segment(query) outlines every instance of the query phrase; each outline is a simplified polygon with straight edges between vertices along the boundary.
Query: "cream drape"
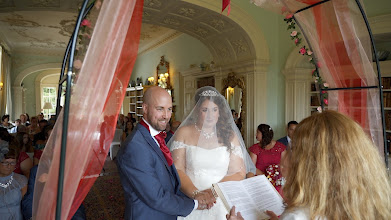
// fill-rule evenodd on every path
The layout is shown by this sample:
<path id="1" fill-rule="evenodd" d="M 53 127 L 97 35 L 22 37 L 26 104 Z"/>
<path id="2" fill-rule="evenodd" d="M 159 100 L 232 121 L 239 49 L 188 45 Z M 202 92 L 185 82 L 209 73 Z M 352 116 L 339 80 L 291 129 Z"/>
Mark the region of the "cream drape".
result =
<path id="1" fill-rule="evenodd" d="M 1 46 L 1 67 L 0 78 L 0 82 L 3 82 L 3 87 L 1 91 L 0 92 L 0 98 L 1 96 L 0 103 L 0 115 L 8 114 L 12 113 L 12 109 L 11 88 L 11 80 L 10 73 L 11 61 L 10 57 L 6 51 Z"/>

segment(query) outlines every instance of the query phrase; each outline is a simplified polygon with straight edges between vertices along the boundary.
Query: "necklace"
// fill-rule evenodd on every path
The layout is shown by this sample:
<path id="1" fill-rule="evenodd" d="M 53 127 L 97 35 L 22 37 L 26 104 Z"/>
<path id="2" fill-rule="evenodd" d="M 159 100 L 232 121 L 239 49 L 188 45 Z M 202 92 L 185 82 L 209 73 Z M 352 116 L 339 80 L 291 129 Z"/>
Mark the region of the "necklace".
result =
<path id="1" fill-rule="evenodd" d="M 208 139 L 212 138 L 215 134 L 215 132 L 208 133 L 205 131 L 198 128 L 196 124 L 195 125 L 196 130 L 202 134 L 206 139 Z"/>
<path id="2" fill-rule="evenodd" d="M 1 183 L 0 182 L 0 187 L 6 188 L 12 183 L 13 179 L 13 174 L 12 174 L 9 181 L 5 184 Z"/>

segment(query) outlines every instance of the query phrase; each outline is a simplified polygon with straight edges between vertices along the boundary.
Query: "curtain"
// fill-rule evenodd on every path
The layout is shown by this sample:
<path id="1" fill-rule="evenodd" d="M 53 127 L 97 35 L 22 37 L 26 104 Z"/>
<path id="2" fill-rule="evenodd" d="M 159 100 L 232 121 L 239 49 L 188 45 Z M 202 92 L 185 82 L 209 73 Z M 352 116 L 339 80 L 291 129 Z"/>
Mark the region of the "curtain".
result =
<path id="1" fill-rule="evenodd" d="M 101 171 L 114 135 L 117 117 L 121 107 L 128 83 L 137 55 L 141 25 L 143 0 L 117 0 L 115 1 L 103 1 L 90 42 L 75 84 L 70 91 L 72 95 L 69 113 L 64 182 L 64 187 L 62 203 L 61 219 L 70 219 L 82 202 Z M 35 185 L 33 208 L 33 219 L 54 219 L 56 210 L 62 128 L 63 124 L 63 112 L 61 112 L 45 148 L 39 164 Z M 95 6 L 100 6 L 100 1 L 96 1 Z"/>
<path id="2" fill-rule="evenodd" d="M 12 113 L 12 108 L 11 87 L 11 78 L 10 74 L 11 64 L 11 60 L 9 54 L 1 47 L 2 52 L 1 53 L 1 65 L 0 82 L 3 82 L 3 88 L 1 92 L 0 107 L 0 115 L 8 114 Z"/>
<path id="3" fill-rule="evenodd" d="M 298 10 L 322 1 L 323 0 L 277 0 L 273 1 L 253 0 L 256 5 L 282 14 L 293 14 L 297 22 L 301 27 L 301 31 L 307 38 L 308 42 L 311 46 L 318 63 L 320 74 L 323 80 L 329 84 L 329 88 L 344 88 L 355 87 L 378 86 L 377 75 L 372 66 L 372 49 L 368 31 L 365 24 L 356 2 L 353 0 L 339 0 L 329 1 L 306 10 L 296 13 Z M 384 145 L 382 129 L 379 89 L 356 89 L 354 90 L 337 90 L 328 92 L 328 105 L 329 109 L 337 110 L 349 116 L 360 124 L 370 137 L 378 148 L 380 155 L 384 157 Z"/>

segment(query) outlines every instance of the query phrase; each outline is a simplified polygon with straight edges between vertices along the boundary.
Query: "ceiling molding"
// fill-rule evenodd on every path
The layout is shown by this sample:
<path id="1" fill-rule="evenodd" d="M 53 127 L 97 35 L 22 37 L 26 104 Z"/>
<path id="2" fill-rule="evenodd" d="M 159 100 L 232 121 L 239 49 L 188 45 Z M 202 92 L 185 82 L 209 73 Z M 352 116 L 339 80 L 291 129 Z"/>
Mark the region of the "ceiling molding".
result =
<path id="1" fill-rule="evenodd" d="M 175 39 L 183 34 L 183 33 L 176 31 L 172 32 L 167 36 L 164 36 L 164 39 L 160 40 L 160 39 L 155 40 L 152 44 L 144 46 L 144 48 L 140 48 L 138 55 L 141 55 L 145 53 L 155 49 Z"/>
<path id="2" fill-rule="evenodd" d="M 255 58 L 256 54 L 254 45 L 248 34 L 240 25 L 231 19 L 231 17 L 224 16 L 214 10 L 209 9 L 208 7 L 214 7 L 215 2 L 208 1 L 207 7 L 203 7 L 197 4 L 203 4 L 203 1 L 194 1 L 188 2 L 184 1 L 164 0 L 145 0 L 143 22 L 167 27 L 187 34 L 199 40 L 208 47 L 213 57 L 216 64 L 226 64 Z"/>
<path id="3" fill-rule="evenodd" d="M 61 69 L 61 63 L 48 63 L 44 64 L 36 65 L 25 69 L 19 73 L 14 81 L 14 82 L 13 86 L 17 87 L 20 86 L 23 81 L 24 78 L 33 73 L 39 71 L 51 69 Z"/>

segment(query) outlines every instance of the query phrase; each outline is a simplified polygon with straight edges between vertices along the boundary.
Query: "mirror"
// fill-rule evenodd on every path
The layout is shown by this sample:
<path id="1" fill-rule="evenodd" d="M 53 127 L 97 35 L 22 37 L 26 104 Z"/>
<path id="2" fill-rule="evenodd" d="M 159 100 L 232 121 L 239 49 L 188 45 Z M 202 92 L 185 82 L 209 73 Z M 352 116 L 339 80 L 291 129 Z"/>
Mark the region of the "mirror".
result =
<path id="1" fill-rule="evenodd" d="M 232 111 L 235 122 L 237 125 L 243 137 L 244 137 L 245 127 L 245 120 L 246 114 L 245 116 L 246 111 L 245 107 L 246 105 L 245 101 L 246 99 L 245 94 L 246 96 L 245 90 L 244 77 L 236 77 L 235 72 L 230 72 L 232 73 L 229 73 L 227 78 L 223 79 L 223 88 L 222 93 L 226 98 L 229 105 Z"/>
<path id="2" fill-rule="evenodd" d="M 225 96 L 229 105 L 231 110 L 234 110 L 237 115 L 236 116 L 237 119 L 240 115 L 242 106 L 242 89 L 238 86 L 236 86 L 233 88 L 229 86 L 225 91 Z"/>
<path id="3" fill-rule="evenodd" d="M 161 58 L 160 62 L 157 66 L 156 75 L 156 85 L 157 85 L 165 89 L 171 94 L 171 89 L 169 70 L 169 62 L 168 62 L 164 60 L 164 56 L 161 56 Z"/>

